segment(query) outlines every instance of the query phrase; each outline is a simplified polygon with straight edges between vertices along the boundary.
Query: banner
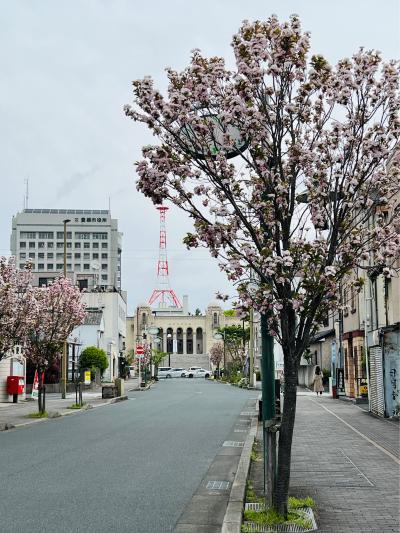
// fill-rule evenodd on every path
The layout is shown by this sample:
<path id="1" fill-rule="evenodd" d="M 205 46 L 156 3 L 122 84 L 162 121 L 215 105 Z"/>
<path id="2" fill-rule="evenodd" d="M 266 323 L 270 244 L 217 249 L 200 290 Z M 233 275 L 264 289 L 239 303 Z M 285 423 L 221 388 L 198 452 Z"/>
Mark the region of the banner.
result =
<path id="1" fill-rule="evenodd" d="M 39 391 L 39 381 L 37 369 L 35 372 L 34 379 L 32 387 L 32 391 L 31 395 L 32 399 L 38 399 Z"/>

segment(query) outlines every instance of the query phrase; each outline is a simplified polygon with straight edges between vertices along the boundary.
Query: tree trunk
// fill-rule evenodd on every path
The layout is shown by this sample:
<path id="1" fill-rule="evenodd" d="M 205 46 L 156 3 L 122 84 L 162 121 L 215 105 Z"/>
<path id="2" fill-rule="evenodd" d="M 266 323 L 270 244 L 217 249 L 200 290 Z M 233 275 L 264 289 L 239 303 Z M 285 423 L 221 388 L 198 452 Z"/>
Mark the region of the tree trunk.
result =
<path id="1" fill-rule="evenodd" d="M 291 455 L 292 441 L 296 410 L 298 368 L 295 361 L 285 362 L 285 373 L 284 398 L 282 416 L 282 421 L 279 433 L 278 464 L 276 479 L 275 498 L 274 506 L 278 513 L 287 517 L 287 511 L 289 487 L 291 467 Z"/>

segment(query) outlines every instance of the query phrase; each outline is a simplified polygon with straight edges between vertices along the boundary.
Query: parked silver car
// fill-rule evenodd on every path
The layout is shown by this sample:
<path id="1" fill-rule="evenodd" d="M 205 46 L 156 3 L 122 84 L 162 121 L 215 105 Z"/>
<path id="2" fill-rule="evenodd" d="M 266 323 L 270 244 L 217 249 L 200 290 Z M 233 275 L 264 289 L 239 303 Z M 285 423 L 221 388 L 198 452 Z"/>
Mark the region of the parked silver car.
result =
<path id="1" fill-rule="evenodd" d="M 164 378 L 171 377 L 170 375 L 166 375 L 171 373 L 172 367 L 159 367 L 158 370 L 157 377 L 160 378 Z"/>

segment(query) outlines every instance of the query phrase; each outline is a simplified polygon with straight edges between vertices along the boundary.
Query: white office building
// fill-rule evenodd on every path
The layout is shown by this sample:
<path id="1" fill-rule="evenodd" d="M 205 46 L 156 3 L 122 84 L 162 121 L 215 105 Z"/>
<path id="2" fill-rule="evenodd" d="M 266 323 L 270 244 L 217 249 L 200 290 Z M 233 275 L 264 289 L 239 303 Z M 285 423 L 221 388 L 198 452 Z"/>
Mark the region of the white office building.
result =
<path id="1" fill-rule="evenodd" d="M 18 265 L 22 268 L 27 260 L 32 262 L 36 285 L 41 286 L 63 273 L 64 263 L 64 221 L 68 221 L 66 225 L 66 244 L 67 276 L 75 280 L 80 287 L 92 290 L 97 288 L 107 290 L 121 290 L 121 239 L 122 235 L 118 230 L 118 221 L 112 218 L 109 210 L 40 209 L 39 209 L 25 209 L 12 218 L 11 253 L 16 257 Z"/>

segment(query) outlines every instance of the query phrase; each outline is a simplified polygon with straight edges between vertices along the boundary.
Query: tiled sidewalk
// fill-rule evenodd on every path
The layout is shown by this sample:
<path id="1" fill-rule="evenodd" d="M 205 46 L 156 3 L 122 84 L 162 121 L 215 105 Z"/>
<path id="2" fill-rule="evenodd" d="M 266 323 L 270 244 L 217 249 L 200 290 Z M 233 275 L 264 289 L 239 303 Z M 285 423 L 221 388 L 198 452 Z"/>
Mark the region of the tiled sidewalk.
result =
<path id="1" fill-rule="evenodd" d="M 400 531 L 399 510 L 399 467 L 400 463 L 399 442 L 399 424 L 393 421 L 376 418 L 354 405 L 324 396 L 320 397 L 306 392 L 299 393 L 292 456 L 292 468 L 290 493 L 297 496 L 312 496 L 316 503 L 316 514 L 320 533 L 387 533 Z M 255 489 L 262 487 L 262 468 L 258 468 L 254 485 Z"/>

